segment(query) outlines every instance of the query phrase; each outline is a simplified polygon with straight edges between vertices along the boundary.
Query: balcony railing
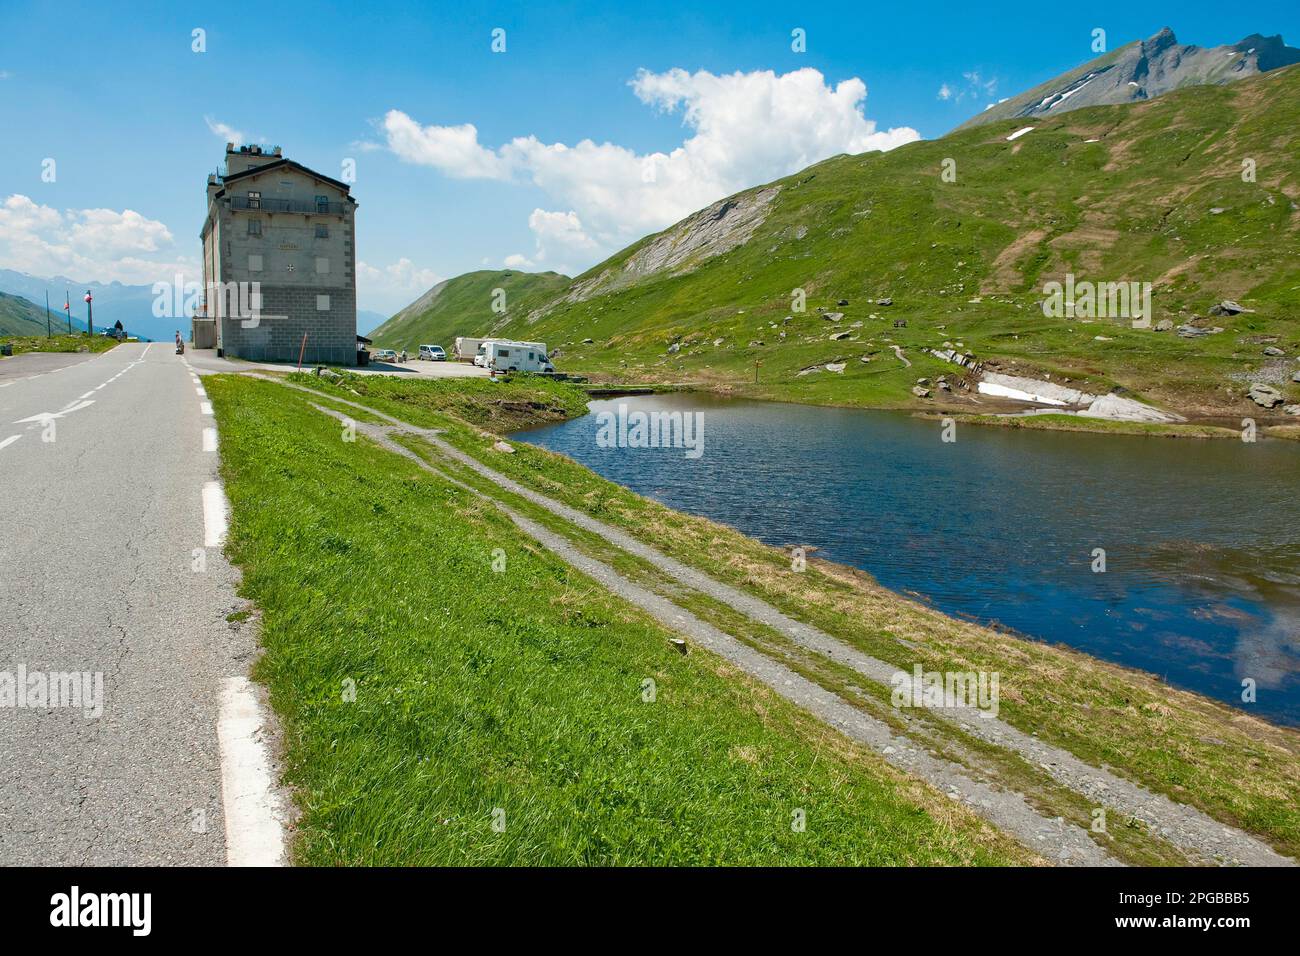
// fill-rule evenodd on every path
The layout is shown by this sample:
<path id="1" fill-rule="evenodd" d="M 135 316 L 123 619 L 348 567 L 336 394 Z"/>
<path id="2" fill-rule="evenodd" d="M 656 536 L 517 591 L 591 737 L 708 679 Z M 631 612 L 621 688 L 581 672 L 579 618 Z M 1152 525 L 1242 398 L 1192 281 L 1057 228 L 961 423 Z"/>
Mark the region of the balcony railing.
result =
<path id="1" fill-rule="evenodd" d="M 233 209 L 258 210 L 269 212 L 283 212 L 328 215 L 345 215 L 347 204 L 340 202 L 292 200 L 264 197 L 259 199 L 242 196 L 234 196 L 229 198 Z"/>

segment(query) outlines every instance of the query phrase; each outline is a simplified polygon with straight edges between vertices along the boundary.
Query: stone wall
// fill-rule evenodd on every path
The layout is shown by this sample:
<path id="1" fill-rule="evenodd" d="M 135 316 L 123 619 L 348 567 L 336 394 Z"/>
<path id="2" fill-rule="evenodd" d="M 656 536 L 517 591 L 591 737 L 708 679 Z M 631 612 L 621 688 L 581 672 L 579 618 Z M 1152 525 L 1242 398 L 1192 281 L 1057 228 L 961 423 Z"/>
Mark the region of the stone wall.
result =
<path id="1" fill-rule="evenodd" d="M 262 306 L 260 318 L 254 327 L 251 321 L 222 316 L 221 341 L 225 356 L 253 361 L 297 361 L 304 334 L 307 338 L 303 364 L 355 365 L 356 359 L 355 295 L 354 290 L 322 286 L 267 287 L 264 283 L 261 287 Z M 330 296 L 329 311 L 317 309 L 317 295 Z"/>

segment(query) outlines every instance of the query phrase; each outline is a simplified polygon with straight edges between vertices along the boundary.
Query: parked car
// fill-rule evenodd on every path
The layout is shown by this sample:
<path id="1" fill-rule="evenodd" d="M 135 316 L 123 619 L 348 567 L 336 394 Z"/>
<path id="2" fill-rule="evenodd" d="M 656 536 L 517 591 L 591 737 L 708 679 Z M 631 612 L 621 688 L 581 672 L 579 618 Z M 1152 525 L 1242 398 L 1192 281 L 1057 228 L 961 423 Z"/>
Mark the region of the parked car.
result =
<path id="1" fill-rule="evenodd" d="M 398 359 L 397 353 L 392 349 L 379 349 L 373 353 L 371 361 L 379 363 L 386 362 L 396 363 Z"/>
<path id="2" fill-rule="evenodd" d="M 437 345 L 420 345 L 418 357 L 420 360 L 441 361 L 446 361 L 447 356 L 443 348 Z"/>

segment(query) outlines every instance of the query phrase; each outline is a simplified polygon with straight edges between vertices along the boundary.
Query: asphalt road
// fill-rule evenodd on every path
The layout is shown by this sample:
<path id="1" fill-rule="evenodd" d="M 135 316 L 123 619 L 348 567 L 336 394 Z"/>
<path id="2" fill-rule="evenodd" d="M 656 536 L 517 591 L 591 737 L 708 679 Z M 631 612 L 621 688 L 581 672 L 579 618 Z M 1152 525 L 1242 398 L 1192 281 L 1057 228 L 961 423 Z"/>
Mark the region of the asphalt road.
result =
<path id="1" fill-rule="evenodd" d="M 103 355 L 0 378 L 0 742 L 0 864 L 224 864 L 226 860 L 217 724 L 219 694 L 226 678 L 246 673 L 253 648 L 251 633 L 225 621 L 237 605 L 234 573 L 216 547 L 206 547 L 202 486 L 216 477 L 217 453 L 205 449 L 204 430 L 213 426 L 187 370 L 168 344 L 123 344 Z M 64 679 L 59 707 L 35 696 L 44 686 L 60 687 L 54 675 L 89 674 L 79 706 L 65 706 L 71 687 Z M 21 668 L 27 672 L 25 689 L 13 687 Z M 95 675 L 102 675 L 102 695 L 95 695 Z"/>

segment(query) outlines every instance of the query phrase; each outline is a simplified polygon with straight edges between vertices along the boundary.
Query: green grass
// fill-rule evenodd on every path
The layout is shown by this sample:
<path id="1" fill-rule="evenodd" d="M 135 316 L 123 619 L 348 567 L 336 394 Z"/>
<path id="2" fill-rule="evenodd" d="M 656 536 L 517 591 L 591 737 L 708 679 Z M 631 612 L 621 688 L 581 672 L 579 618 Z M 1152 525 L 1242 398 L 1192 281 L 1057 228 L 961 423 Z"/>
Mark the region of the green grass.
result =
<path id="1" fill-rule="evenodd" d="M 619 278 L 628 259 L 656 237 L 637 242 L 561 288 L 537 287 L 517 299 L 498 334 L 543 341 L 562 352 L 556 367 L 604 381 L 689 383 L 749 396 L 817 404 L 926 408 L 909 392 L 918 377 L 962 373 L 925 352 L 951 342 L 1009 372 L 1051 373 L 1102 393 L 1122 385 L 1138 398 L 1194 413 L 1260 416 L 1240 378 L 1263 365 L 1262 339 L 1275 337 L 1290 357 L 1300 353 L 1300 218 L 1292 199 L 1300 194 L 1300 68 L 1292 67 L 1228 85 L 1188 88 L 1142 104 L 1082 109 L 1035 121 L 1035 131 L 1010 144 L 1004 138 L 1023 121 L 1003 120 L 881 153 L 834 157 L 784 179 L 767 217 L 747 243 L 716 257 L 689 261 L 673 274 L 658 272 L 593 295 L 580 290 L 606 273 Z M 1193 340 L 1107 321 L 1047 319 L 1039 306 L 1044 282 L 1070 271 L 1080 280 L 1152 282 L 1154 318 L 1182 323 L 1231 297 L 1255 312 L 1210 320 L 1224 332 Z M 445 311 L 439 319 L 444 336 L 482 332 L 481 294 L 474 314 Z M 1257 182 L 1242 182 L 1242 157 L 1258 160 Z M 797 373 L 833 361 L 847 361 L 845 372 Z M 806 312 L 793 311 L 791 296 L 796 287 L 807 292 Z M 940 180 L 944 159 L 956 161 L 956 182 Z M 838 325 L 821 318 L 816 308 L 845 313 Z M 913 368 L 894 359 L 891 345 L 904 346 Z M 1300 385 L 1286 384 L 1289 401 L 1300 401 Z M 829 340 L 845 330 L 855 341 Z"/>
<path id="2" fill-rule="evenodd" d="M 218 375 L 204 380 L 222 432 L 221 469 L 234 514 L 228 552 L 244 573 L 240 592 L 258 607 L 264 653 L 256 668 L 284 725 L 287 771 L 300 810 L 294 858 L 309 864 L 984 864 L 1028 862 L 1031 855 L 945 797 L 913 782 L 704 651 L 682 657 L 668 646 L 669 632 L 531 544 L 490 504 L 363 440 L 343 442 L 336 422 L 309 407 L 309 397 L 270 382 Z M 433 416 L 432 406 L 371 396 L 372 404 Z M 807 811 L 807 832 L 793 832 L 790 815 L 799 807 Z M 655 703 L 641 699 L 647 677 L 658 683 Z M 494 808 L 505 810 L 505 832 L 492 829 Z M 506 571 L 491 570 L 496 548 L 504 551 Z M 355 702 L 344 700 L 346 681 L 355 681 Z"/>
<path id="3" fill-rule="evenodd" d="M 389 376 L 375 376 L 344 373 L 336 387 L 350 393 L 353 399 L 378 400 L 399 408 L 434 410 L 452 415 L 464 422 L 502 433 L 530 425 L 564 420 L 585 414 L 588 398 L 581 386 L 540 376 L 516 375 L 503 379 L 425 379 L 405 381 Z M 320 380 L 306 373 L 291 373 L 288 381 L 318 387 Z"/>
<path id="4" fill-rule="evenodd" d="M 431 300 L 423 298 L 394 316 L 373 332 L 370 336 L 378 348 L 404 349 L 415 355 L 420 344 L 439 344 L 451 355 L 456 336 L 465 335 L 479 337 L 520 315 L 516 305 L 538 297 L 556 294 L 567 286 L 569 278 L 554 272 L 528 273 L 515 270 L 484 270 L 461 275 L 439 284 Z"/>
<path id="5" fill-rule="evenodd" d="M 919 660 L 927 670 L 988 670 L 1002 674 L 1002 720 L 1168 796 L 1256 834 L 1290 856 L 1300 855 L 1300 735 L 1203 697 L 1170 687 L 1154 676 L 1101 661 L 1068 648 L 1025 640 L 992 629 L 953 619 L 880 588 L 863 572 L 813 560 L 805 573 L 791 573 L 789 556 L 725 526 L 672 510 L 606 480 L 568 458 L 518 442 L 511 456 L 492 451 L 493 437 L 460 423 L 443 408 L 418 406 L 376 396 L 366 404 L 419 426 L 444 428 L 447 440 L 525 485 L 616 526 L 677 559 L 766 600 L 798 620 L 806 621 L 878 658 L 908 670 Z"/>
<path id="6" fill-rule="evenodd" d="M 48 339 L 44 334 L 31 336 L 0 337 L 0 343 L 12 344 L 14 355 L 31 352 L 51 352 L 70 353 L 81 352 L 100 353 L 109 350 L 119 344 L 116 339 L 104 336 L 88 336 L 84 334 L 56 335 Z"/>

